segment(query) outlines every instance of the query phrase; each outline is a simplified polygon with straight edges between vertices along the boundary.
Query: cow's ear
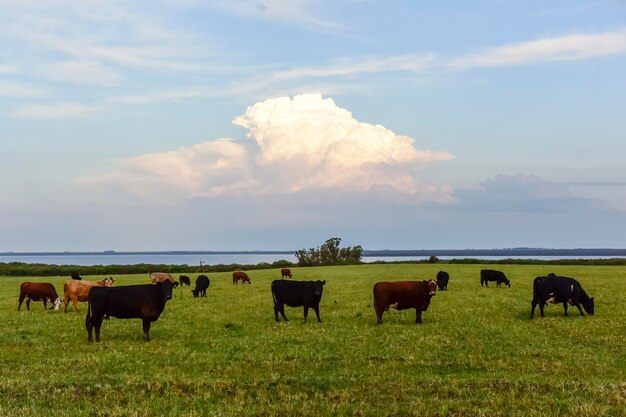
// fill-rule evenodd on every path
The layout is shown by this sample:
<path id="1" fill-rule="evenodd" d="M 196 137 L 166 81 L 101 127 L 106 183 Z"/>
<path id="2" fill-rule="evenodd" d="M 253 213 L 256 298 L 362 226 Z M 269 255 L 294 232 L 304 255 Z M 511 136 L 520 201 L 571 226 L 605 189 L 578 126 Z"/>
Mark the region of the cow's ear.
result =
<path id="1" fill-rule="evenodd" d="M 324 280 L 323 282 L 322 280 L 322 285 L 325 285 L 326 284 L 326 280 Z"/>

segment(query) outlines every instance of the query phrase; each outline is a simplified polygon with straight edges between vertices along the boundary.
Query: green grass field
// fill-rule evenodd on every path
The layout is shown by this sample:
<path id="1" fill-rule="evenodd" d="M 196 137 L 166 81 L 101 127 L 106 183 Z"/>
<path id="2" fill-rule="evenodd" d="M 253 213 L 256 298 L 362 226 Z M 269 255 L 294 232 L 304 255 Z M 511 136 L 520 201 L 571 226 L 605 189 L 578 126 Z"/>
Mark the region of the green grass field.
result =
<path id="1" fill-rule="evenodd" d="M 289 322 L 275 323 L 269 283 L 280 275 L 278 270 L 250 271 L 252 286 L 233 285 L 229 274 L 210 274 L 211 284 L 207 299 L 194 299 L 188 288 L 178 289 L 159 320 L 151 326 L 151 343 L 143 342 L 140 320 L 111 319 L 102 325 L 102 343 L 89 345 L 84 324 L 87 304 L 81 302 L 81 313 L 44 311 L 41 303 L 31 303 L 31 311 L 16 312 L 19 286 L 22 281 L 52 282 L 61 294 L 64 277 L 36 278 L 0 277 L 0 416 L 281 416 L 626 416 L 626 267 L 541 266 L 501 265 L 492 268 L 503 270 L 512 281 L 512 288 L 480 288 L 479 271 L 488 265 L 426 265 L 392 264 L 311 268 L 293 268 L 295 280 L 323 279 L 327 281 L 320 309 L 323 323 L 317 323 L 311 310 L 308 324 L 302 321 L 302 308 L 285 308 Z M 414 310 L 385 313 L 383 326 L 377 325 L 372 305 L 372 285 L 379 280 L 432 279 L 440 269 L 450 272 L 449 291 L 438 293 L 423 316 L 424 323 L 416 326 Z M 545 318 L 529 319 L 533 277 L 550 272 L 577 278 L 596 303 L 596 315 L 581 317 L 575 308 L 564 318 L 562 306 L 548 306 Z M 116 286 L 149 282 L 148 275 L 116 276 Z"/>

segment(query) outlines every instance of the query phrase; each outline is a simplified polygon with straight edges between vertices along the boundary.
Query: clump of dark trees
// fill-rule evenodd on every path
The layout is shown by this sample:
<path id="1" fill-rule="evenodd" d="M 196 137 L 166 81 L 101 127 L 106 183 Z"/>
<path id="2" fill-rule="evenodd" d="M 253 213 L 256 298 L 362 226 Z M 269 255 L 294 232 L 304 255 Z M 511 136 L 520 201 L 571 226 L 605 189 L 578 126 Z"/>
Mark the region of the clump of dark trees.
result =
<path id="1" fill-rule="evenodd" d="M 345 264 L 357 264 L 361 262 L 363 249 L 360 245 L 352 247 L 340 247 L 341 239 L 336 237 L 328 239 L 320 247 L 307 249 L 301 249 L 295 252 L 298 262 L 298 266 L 340 265 Z"/>

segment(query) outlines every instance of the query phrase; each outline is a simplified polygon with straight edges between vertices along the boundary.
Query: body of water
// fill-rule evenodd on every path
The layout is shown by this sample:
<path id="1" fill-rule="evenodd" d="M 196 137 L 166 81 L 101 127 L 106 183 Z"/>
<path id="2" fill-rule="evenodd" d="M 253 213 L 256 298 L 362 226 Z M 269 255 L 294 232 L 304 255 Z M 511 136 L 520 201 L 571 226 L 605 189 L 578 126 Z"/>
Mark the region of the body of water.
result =
<path id="1" fill-rule="evenodd" d="M 297 258 L 292 254 L 261 254 L 237 253 L 235 254 L 66 254 L 36 255 L 38 254 L 20 255 L 12 254 L 0 255 L 0 262 L 6 263 L 15 262 L 64 265 L 79 265 L 83 266 L 100 265 L 162 264 L 195 265 L 206 264 L 210 265 L 225 264 L 248 264 L 255 265 L 263 262 L 270 263 L 281 260 L 297 263 Z M 594 259 L 609 258 L 605 256 L 474 256 L 475 258 L 487 260 L 516 259 L 535 259 L 544 260 L 567 259 Z M 365 256 L 362 261 L 368 262 L 383 261 L 388 262 L 428 260 L 428 256 Z M 471 256 L 438 256 L 440 260 L 461 259 Z"/>

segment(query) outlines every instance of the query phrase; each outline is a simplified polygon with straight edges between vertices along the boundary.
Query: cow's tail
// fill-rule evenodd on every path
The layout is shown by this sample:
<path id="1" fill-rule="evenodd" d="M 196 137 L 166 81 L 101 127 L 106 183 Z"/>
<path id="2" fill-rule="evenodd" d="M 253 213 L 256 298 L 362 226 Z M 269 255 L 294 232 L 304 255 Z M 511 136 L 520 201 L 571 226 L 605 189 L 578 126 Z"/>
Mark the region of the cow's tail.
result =
<path id="1" fill-rule="evenodd" d="M 91 306 L 90 300 L 88 299 L 86 320 L 85 321 L 86 326 L 88 326 L 90 320 L 91 312 L 90 306 Z"/>

